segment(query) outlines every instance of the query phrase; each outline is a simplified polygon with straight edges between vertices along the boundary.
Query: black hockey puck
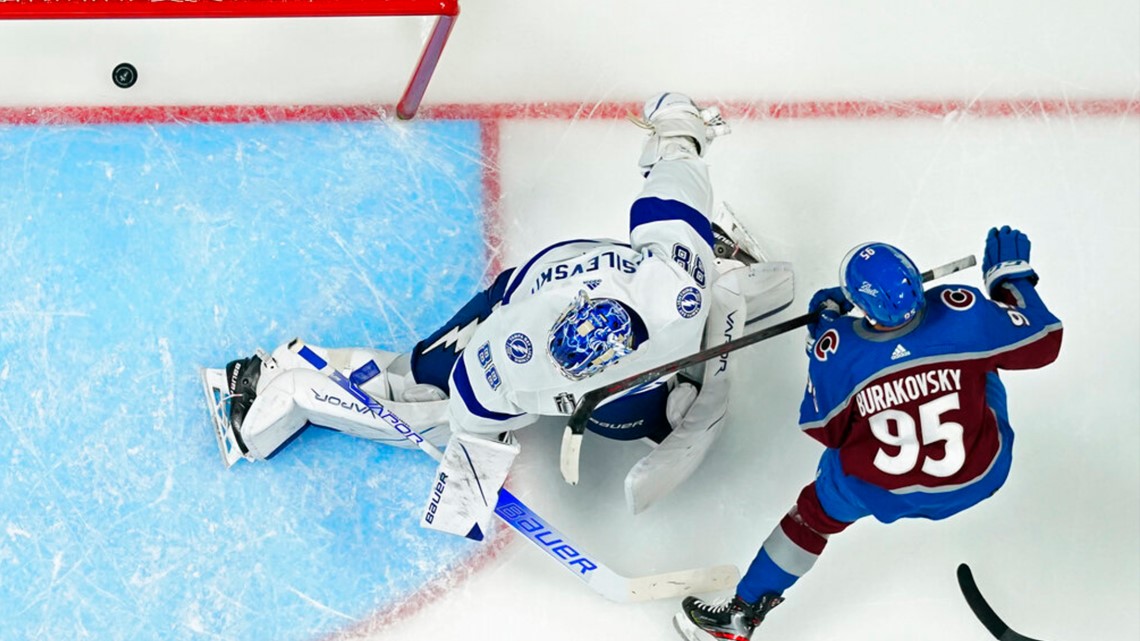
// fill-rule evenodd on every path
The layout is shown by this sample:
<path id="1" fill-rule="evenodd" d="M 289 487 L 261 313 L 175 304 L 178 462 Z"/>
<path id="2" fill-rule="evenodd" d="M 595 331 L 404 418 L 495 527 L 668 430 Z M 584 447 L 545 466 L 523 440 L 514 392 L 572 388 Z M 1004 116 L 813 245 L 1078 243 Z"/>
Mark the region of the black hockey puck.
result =
<path id="1" fill-rule="evenodd" d="M 136 68 L 129 63 L 120 63 L 112 70 L 112 80 L 116 86 L 124 89 L 132 87 L 136 82 L 138 78 L 138 74 Z"/>

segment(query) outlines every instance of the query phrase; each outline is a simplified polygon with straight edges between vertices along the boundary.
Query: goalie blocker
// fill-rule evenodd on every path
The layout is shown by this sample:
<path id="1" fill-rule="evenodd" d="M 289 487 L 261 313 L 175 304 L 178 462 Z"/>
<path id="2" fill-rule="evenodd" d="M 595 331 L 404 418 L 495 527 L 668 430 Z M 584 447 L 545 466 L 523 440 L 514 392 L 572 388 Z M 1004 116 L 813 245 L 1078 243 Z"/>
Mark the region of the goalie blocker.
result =
<path id="1" fill-rule="evenodd" d="M 475 540 L 482 540 L 492 520 L 498 496 L 520 447 L 512 433 L 505 433 L 501 442 L 465 434 L 457 434 L 452 436 L 437 469 L 435 483 L 421 518 L 421 527 L 459 535 Z"/>

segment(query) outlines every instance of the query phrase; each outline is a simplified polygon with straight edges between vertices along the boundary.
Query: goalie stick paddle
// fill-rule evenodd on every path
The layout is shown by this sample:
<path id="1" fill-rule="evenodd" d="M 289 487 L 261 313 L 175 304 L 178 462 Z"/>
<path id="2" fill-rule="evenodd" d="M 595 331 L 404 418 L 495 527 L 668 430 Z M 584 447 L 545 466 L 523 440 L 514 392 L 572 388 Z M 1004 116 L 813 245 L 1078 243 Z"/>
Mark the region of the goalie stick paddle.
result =
<path id="1" fill-rule="evenodd" d="M 977 586 L 971 570 L 967 564 L 963 563 L 957 567 L 957 577 L 960 588 L 970 608 L 981 622 L 995 638 L 1001 641 L 1035 641 L 1012 630 L 993 610 L 983 596 Z"/>
<path id="2" fill-rule="evenodd" d="M 576 485 L 578 481 L 578 465 L 582 437 L 591 414 L 602 401 L 614 395 L 635 387 L 648 384 L 686 368 L 721 356 L 759 342 L 807 325 L 816 318 L 816 313 L 809 313 L 745 335 L 738 338 L 612 383 L 586 393 L 577 404 L 567 423 L 561 447 L 560 467 L 564 478 L 569 484 Z M 922 278 L 924 283 L 940 278 L 975 265 L 977 259 L 971 255 L 924 272 Z"/>
<path id="3" fill-rule="evenodd" d="M 627 577 L 617 573 L 575 544 L 506 489 L 500 488 L 494 514 L 534 545 L 575 575 L 597 593 L 611 601 L 626 603 L 680 597 L 693 593 L 713 592 L 733 588 L 740 578 L 739 570 L 732 564 L 636 577 Z M 407 439 L 438 461 L 444 456 L 441 451 L 425 439 L 391 411 L 361 389 L 342 373 L 334 368 L 299 339 L 295 339 L 288 345 L 290 349 L 387 422 Z"/>

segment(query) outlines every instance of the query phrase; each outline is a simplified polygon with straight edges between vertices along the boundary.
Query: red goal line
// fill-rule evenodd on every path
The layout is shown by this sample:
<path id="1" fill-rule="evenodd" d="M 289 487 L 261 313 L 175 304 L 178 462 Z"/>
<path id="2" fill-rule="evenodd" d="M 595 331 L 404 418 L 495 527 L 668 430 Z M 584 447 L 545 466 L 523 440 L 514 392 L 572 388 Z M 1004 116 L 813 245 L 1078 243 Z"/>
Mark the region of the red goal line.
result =
<path id="1" fill-rule="evenodd" d="M 697 100 L 698 104 L 719 106 L 726 118 L 741 120 L 801 119 L 885 119 L 967 117 L 992 118 L 1049 117 L 1107 117 L 1140 116 L 1140 99 L 1072 99 L 882 100 L 727 101 Z M 519 120 L 527 119 L 612 119 L 640 113 L 642 102 L 603 102 L 589 103 L 555 102 L 541 103 L 447 104 L 424 107 L 423 117 L 437 119 Z"/>
<path id="2" fill-rule="evenodd" d="M 738 120 L 828 119 L 832 120 L 944 118 L 958 117 L 996 119 L 1037 118 L 1115 118 L 1140 116 L 1140 99 L 1070 99 L 903 100 L 769 101 L 697 101 L 703 104 L 719 106 L 727 118 Z M 392 105 L 298 106 L 249 105 L 221 105 L 217 106 L 84 106 L 0 107 L 0 125 L 53 125 L 133 123 L 225 123 L 363 121 L 384 119 L 394 111 Z M 476 120 L 480 121 L 618 119 L 640 112 L 641 102 L 522 102 L 518 103 L 464 103 L 423 105 L 417 118 L 428 120 Z"/>

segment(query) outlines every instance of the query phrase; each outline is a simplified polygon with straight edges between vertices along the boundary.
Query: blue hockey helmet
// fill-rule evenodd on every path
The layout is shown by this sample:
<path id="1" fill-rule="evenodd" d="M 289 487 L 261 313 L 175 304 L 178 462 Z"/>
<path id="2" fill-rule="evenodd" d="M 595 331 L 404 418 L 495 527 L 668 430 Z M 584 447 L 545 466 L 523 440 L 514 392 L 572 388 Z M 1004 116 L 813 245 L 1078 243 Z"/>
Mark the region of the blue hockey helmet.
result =
<path id="1" fill-rule="evenodd" d="M 862 310 L 873 325 L 888 327 L 896 327 L 904 324 L 916 316 L 924 307 L 925 299 L 921 275 L 913 261 L 900 250 L 886 243 L 872 242 L 858 245 L 847 254 L 840 266 L 840 281 L 843 285 L 843 291 L 850 302 Z"/>
<path id="2" fill-rule="evenodd" d="M 601 371 L 635 349 L 633 324 L 629 311 L 619 301 L 603 298 L 591 300 L 583 289 L 553 325 L 548 343 L 548 351 L 554 362 L 565 375 L 574 380 L 581 380 Z"/>

